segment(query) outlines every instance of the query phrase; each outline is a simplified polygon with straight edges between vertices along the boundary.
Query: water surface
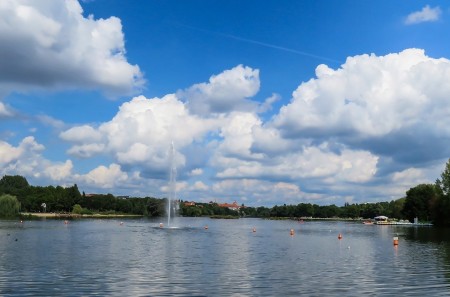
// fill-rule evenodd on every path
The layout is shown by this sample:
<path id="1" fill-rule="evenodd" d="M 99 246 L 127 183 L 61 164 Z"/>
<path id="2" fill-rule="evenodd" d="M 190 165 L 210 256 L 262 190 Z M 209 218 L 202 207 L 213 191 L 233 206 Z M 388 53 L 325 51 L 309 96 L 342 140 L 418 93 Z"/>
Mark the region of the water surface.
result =
<path id="1" fill-rule="evenodd" d="M 121 221 L 117 220 L 74 220 L 66 224 L 59 220 L 26 221 L 22 224 L 15 221 L 0 221 L 0 296 L 264 296 L 392 296 L 450 296 L 450 241 L 447 230 L 440 230 L 429 227 L 393 226 L 374 226 L 345 222 L 317 222 L 273 221 L 254 219 L 224 220 L 213 220 L 206 218 L 178 218 L 172 225 L 179 228 L 159 228 L 159 221 L 143 219 Z M 394 247 L 393 236 L 399 236 L 399 245 Z M 290 236 L 290 228 L 295 230 L 294 236 Z M 344 236 L 338 240 L 339 232 Z"/>

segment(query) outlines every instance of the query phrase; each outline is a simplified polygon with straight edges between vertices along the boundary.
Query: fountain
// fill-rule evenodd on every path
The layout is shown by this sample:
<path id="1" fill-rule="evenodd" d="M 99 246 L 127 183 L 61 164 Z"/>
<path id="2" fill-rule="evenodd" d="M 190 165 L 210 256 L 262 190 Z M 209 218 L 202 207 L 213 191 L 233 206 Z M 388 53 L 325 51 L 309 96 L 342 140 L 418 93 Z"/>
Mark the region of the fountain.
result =
<path id="1" fill-rule="evenodd" d="M 171 146 L 170 153 L 169 151 L 170 169 L 169 190 L 169 192 L 167 204 L 167 216 L 168 220 L 167 222 L 167 226 L 170 227 L 171 221 L 171 217 L 172 211 L 175 215 L 174 207 L 171 204 L 176 202 L 176 174 L 175 157 L 174 144 L 172 140 Z"/>

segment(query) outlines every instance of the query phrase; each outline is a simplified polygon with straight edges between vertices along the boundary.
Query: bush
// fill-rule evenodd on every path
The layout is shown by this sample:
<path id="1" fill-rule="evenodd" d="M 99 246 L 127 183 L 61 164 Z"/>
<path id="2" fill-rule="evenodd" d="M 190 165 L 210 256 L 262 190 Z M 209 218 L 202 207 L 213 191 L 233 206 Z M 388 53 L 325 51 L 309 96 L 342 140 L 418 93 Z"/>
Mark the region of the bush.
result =
<path id="1" fill-rule="evenodd" d="M 75 204 L 73 207 L 72 213 L 77 214 L 82 214 L 83 209 L 82 208 L 79 204 Z"/>
<path id="2" fill-rule="evenodd" d="M 20 203 L 15 196 L 10 195 L 6 194 L 7 195 L 1 195 L 0 198 L 0 218 L 13 218 L 18 216 L 20 212 Z"/>

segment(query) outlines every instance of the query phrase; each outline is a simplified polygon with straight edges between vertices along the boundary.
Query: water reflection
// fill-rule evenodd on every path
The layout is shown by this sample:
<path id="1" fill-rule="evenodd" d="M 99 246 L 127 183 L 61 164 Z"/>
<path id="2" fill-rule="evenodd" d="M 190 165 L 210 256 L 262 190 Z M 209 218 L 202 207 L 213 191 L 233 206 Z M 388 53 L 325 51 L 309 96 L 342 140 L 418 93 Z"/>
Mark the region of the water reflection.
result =
<path id="1" fill-rule="evenodd" d="M 66 225 L 61 221 L 54 220 L 26 222 L 22 225 L 9 221 L 0 221 L 0 296 L 94 295 L 123 296 L 216 296 L 220 295 L 265 296 L 295 295 L 322 296 L 359 296 L 366 294 L 373 296 L 398 295 L 422 296 L 426 294 L 436 296 L 447 295 L 450 288 L 450 240 L 448 230 L 429 228 L 386 226 L 367 226 L 360 224 L 337 222 L 318 222 L 272 221 L 251 219 L 229 220 L 212 220 L 204 218 L 177 218 L 177 229 L 159 228 L 159 221 L 141 220 L 128 220 L 123 223 L 113 220 L 86 220 L 72 221 Z M 399 236 L 399 247 L 393 247 L 392 236 Z M 290 228 L 295 230 L 295 236 L 289 236 Z M 340 233 L 344 236 L 340 241 L 336 236 Z"/>

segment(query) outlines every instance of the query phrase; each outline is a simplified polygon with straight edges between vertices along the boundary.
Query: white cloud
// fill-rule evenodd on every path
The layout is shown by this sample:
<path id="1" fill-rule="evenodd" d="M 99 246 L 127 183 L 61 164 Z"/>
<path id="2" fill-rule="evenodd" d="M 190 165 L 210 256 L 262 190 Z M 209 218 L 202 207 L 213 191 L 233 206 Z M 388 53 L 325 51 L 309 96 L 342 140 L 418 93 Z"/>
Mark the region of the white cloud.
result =
<path id="1" fill-rule="evenodd" d="M 191 177 L 192 176 L 199 176 L 203 174 L 203 169 L 199 168 L 196 168 L 194 169 L 190 172 Z"/>
<path id="2" fill-rule="evenodd" d="M 219 157 L 214 163 L 219 171 L 216 177 L 223 178 L 265 178 L 291 180 L 322 179 L 325 183 L 330 184 L 335 182 L 354 183 L 362 183 L 370 181 L 377 172 L 377 167 L 378 157 L 374 156 L 368 152 L 362 151 L 353 151 L 346 149 L 339 154 L 329 151 L 325 144 L 321 147 L 313 147 L 299 148 L 298 151 L 294 151 L 263 162 L 253 161 L 246 161 L 234 158 Z"/>
<path id="3" fill-rule="evenodd" d="M 83 158 L 88 158 L 101 153 L 105 150 L 105 145 L 101 143 L 89 143 L 91 144 L 75 145 L 73 146 L 69 149 L 67 151 L 68 154 L 76 157 Z"/>
<path id="4" fill-rule="evenodd" d="M 226 113 L 238 110 L 253 110 L 256 105 L 256 103 L 246 99 L 253 96 L 259 91 L 260 84 L 259 77 L 259 70 L 254 70 L 251 68 L 240 65 L 215 76 L 211 76 L 208 83 L 203 83 L 197 84 L 184 91 L 180 91 L 178 95 L 187 101 L 187 106 L 191 112 L 205 116 L 210 113 Z"/>
<path id="5" fill-rule="evenodd" d="M 95 20 L 93 16 L 83 17 L 81 5 L 76 0 L 54 1 L 3 0 L 0 4 L 0 37 L 1 41 L 0 46 L 0 70 L 0 89 L 28 90 L 34 88 L 56 89 L 65 88 L 75 88 L 98 89 L 112 96 L 132 94 L 143 85 L 142 75 L 138 66 L 129 64 L 125 57 L 125 49 L 121 21 L 117 18 L 113 17 Z"/>
<path id="6" fill-rule="evenodd" d="M 161 172 L 167 170 L 170 144 L 173 140 L 176 149 L 175 156 L 177 167 L 185 166 L 185 157 L 178 151 L 196 141 L 201 141 L 205 134 L 218 128 L 219 120 L 209 119 L 203 119 L 189 113 L 184 104 L 174 95 L 168 95 L 161 98 L 148 99 L 142 96 L 137 97 L 123 104 L 119 111 L 111 121 L 103 123 L 97 129 L 86 125 L 72 128 L 60 134 L 64 140 L 76 143 L 76 145 L 69 149 L 69 153 L 79 156 L 88 157 L 98 153 L 111 154 L 120 165 L 135 166 L 151 171 L 157 171 Z"/>
<path id="7" fill-rule="evenodd" d="M 2 141 L 0 141 L 0 166 L 4 166 L 8 163 L 19 158 L 22 153 L 22 150 L 18 147 L 14 147 L 9 144 L 9 143 Z"/>
<path id="8" fill-rule="evenodd" d="M 61 133 L 60 132 L 60 137 L 64 140 L 74 142 L 95 141 L 93 142 L 101 140 L 102 135 L 97 130 L 92 127 L 87 125 L 82 125 L 84 126 L 80 126 L 74 127 Z"/>
<path id="9" fill-rule="evenodd" d="M 12 112 L 1 102 L 0 103 L 0 118 L 7 117 L 8 117 L 12 116 Z"/>
<path id="10" fill-rule="evenodd" d="M 116 164 L 110 164 L 109 167 L 103 166 L 99 166 L 86 174 L 87 175 L 78 176 L 78 179 L 82 180 L 88 185 L 89 185 L 105 189 L 107 188 L 120 187 L 121 184 L 128 181 L 128 174 L 122 171 L 120 165 Z"/>
<path id="11" fill-rule="evenodd" d="M 41 154 L 45 149 L 45 147 L 35 141 L 34 137 L 29 136 L 23 139 L 17 147 L 15 147 L 5 142 L 0 142 L 0 166 L 1 164 L 0 174 L 5 175 L 19 175 L 37 178 L 37 179 L 42 178 L 50 180 L 50 183 L 61 181 L 71 176 L 73 166 L 70 160 L 63 162 L 53 162 L 44 158 Z"/>
<path id="12" fill-rule="evenodd" d="M 450 153 L 444 143 L 450 135 L 450 110 L 446 107 L 449 101 L 446 95 L 450 90 L 450 61 L 446 59 L 434 59 L 425 55 L 423 50 L 409 49 L 396 54 L 390 54 L 385 56 L 365 55 L 350 57 L 340 69 L 333 70 L 324 65 L 318 66 L 316 70 L 317 78 L 301 84 L 293 94 L 293 100 L 287 105 L 282 107 L 279 114 L 273 119 L 273 125 L 279 129 L 283 135 L 289 138 L 331 139 L 347 146 L 369 149 L 378 154 L 390 154 L 397 159 L 406 157 L 422 159 L 433 158 L 433 154 L 425 152 L 432 149 L 427 143 L 436 143 L 443 154 Z M 405 155 L 405 148 L 415 156 Z M 439 154 L 435 158 L 442 158 Z"/>
<path id="13" fill-rule="evenodd" d="M 70 176 L 72 172 L 73 166 L 72 162 L 68 159 L 67 161 L 63 163 L 49 164 L 46 169 L 44 173 L 47 176 L 53 181 L 60 181 L 65 179 Z"/>
<path id="14" fill-rule="evenodd" d="M 220 135 L 224 138 L 218 148 L 221 154 L 225 155 L 238 156 L 242 158 L 260 159 L 264 156 L 261 154 L 254 154 L 250 151 L 253 142 L 252 129 L 261 125 L 260 119 L 255 115 L 251 113 L 236 112 L 231 114 L 223 124 L 221 128 Z"/>
<path id="15" fill-rule="evenodd" d="M 414 12 L 412 13 L 407 16 L 404 23 L 408 25 L 415 24 L 426 22 L 433 22 L 439 20 L 440 17 L 442 13 L 442 12 L 439 6 L 432 8 L 428 5 L 424 6 L 421 11 Z"/>
<path id="16" fill-rule="evenodd" d="M 267 98 L 264 102 L 258 109 L 258 113 L 263 113 L 272 110 L 272 106 L 273 104 L 281 99 L 281 96 L 278 94 L 272 94 L 271 96 Z"/>
<path id="17" fill-rule="evenodd" d="M 197 181 L 192 185 L 191 190 L 196 191 L 208 191 L 209 189 L 209 187 L 201 181 Z"/>

